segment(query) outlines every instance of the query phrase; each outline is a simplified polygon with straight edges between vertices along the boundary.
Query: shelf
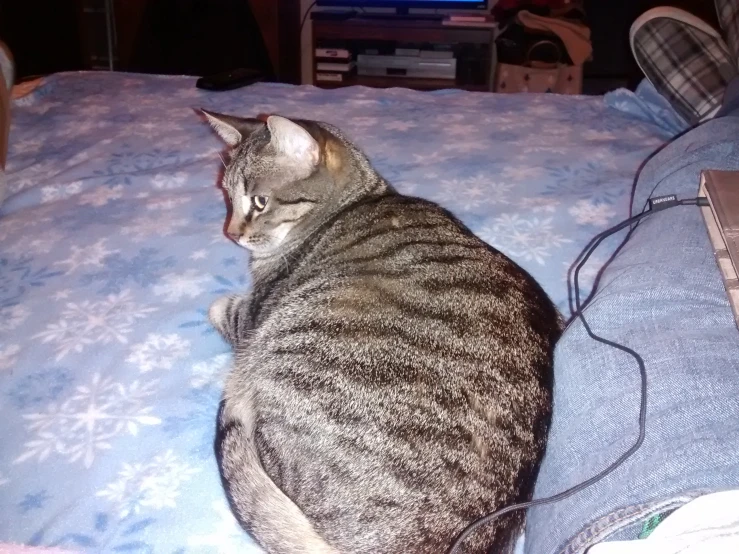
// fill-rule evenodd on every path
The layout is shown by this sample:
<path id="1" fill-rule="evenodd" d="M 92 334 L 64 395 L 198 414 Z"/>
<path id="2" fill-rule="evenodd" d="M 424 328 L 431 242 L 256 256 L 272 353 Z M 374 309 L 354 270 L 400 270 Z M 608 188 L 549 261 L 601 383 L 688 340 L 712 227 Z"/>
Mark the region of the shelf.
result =
<path id="1" fill-rule="evenodd" d="M 401 38 L 407 42 L 455 43 L 468 43 L 489 44 L 495 35 L 493 29 L 469 27 L 454 27 L 443 25 L 440 21 L 416 20 L 393 20 L 363 19 L 359 17 L 346 20 L 335 21 L 319 20 L 313 20 L 313 34 L 323 39 L 376 40 L 397 40 Z"/>
<path id="2" fill-rule="evenodd" d="M 316 81 L 315 85 L 321 88 L 331 89 L 349 86 L 363 86 L 375 88 L 406 88 L 418 90 L 460 89 L 470 91 L 489 91 L 486 85 L 459 84 L 452 80 L 442 79 L 397 77 L 369 76 L 364 76 L 354 75 L 343 81 L 339 82 Z"/>
<path id="3" fill-rule="evenodd" d="M 410 44 L 437 44 L 450 45 L 459 53 L 458 64 L 464 62 L 463 68 L 458 65 L 458 80 L 431 78 L 415 78 L 403 76 L 352 76 L 340 82 L 317 81 L 315 67 L 313 81 L 316 86 L 327 89 L 358 85 L 376 88 L 406 88 L 419 90 L 459 89 L 471 91 L 489 91 L 488 81 L 494 72 L 497 57 L 495 44 L 498 28 L 454 27 L 443 25 L 441 20 L 394 18 L 380 18 L 356 16 L 348 19 L 331 19 L 317 15 L 312 19 L 313 37 L 313 49 L 322 44 L 340 44 L 356 54 L 366 47 L 362 43 L 369 43 L 372 49 L 379 43 L 389 43 L 388 50 L 399 43 Z M 478 53 L 471 58 L 465 54 L 470 44 L 482 45 L 484 48 L 474 48 Z M 463 84 L 459 82 L 461 76 L 466 79 L 468 75 L 473 79 L 484 84 Z"/>

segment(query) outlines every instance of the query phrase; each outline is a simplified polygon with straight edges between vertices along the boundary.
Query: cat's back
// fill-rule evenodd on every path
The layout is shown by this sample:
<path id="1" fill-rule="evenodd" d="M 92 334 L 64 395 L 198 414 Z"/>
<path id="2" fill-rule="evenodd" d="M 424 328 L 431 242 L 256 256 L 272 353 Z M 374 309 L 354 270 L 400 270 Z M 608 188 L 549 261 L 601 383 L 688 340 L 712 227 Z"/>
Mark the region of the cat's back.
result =
<path id="1" fill-rule="evenodd" d="M 285 303 L 308 301 L 312 308 L 320 306 L 334 313 L 343 313 L 348 321 L 358 317 L 379 323 L 387 309 L 389 318 L 394 319 L 401 313 L 410 319 L 435 320 L 452 328 L 464 324 L 468 332 L 485 331 L 506 321 L 523 321 L 535 326 L 544 336 L 547 324 L 555 335 L 559 332 L 558 314 L 544 291 L 529 275 L 509 259 L 477 237 L 451 214 L 436 204 L 416 198 L 393 194 L 360 204 L 345 212 L 328 226 L 306 260 L 292 276 L 290 291 L 298 293 L 285 296 Z M 306 298 L 304 289 L 316 289 L 316 294 Z M 315 311 L 307 316 L 316 317 Z"/>
<path id="2" fill-rule="evenodd" d="M 549 419 L 552 351 L 560 329 L 557 312 L 540 287 L 513 263 L 478 239 L 445 211 L 430 202 L 390 194 L 347 210 L 331 223 L 278 290 L 270 312 L 253 335 L 248 363 L 259 367 L 257 393 L 260 412 L 257 440 L 267 473 L 306 514 L 321 534 L 344 551 L 397 551 L 402 544 L 417 552 L 439 552 L 466 522 L 529 494 L 530 479 L 538 464 Z M 479 537 L 490 545 L 492 529 Z"/>

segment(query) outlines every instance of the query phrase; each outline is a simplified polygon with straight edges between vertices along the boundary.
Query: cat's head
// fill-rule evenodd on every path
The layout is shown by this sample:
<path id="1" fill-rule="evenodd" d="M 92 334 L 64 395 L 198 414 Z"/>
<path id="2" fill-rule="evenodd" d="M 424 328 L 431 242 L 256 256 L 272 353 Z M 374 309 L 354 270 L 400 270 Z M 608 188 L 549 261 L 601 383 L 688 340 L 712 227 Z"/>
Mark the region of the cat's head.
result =
<path id="1" fill-rule="evenodd" d="M 218 135 L 233 149 L 222 182 L 232 204 L 232 213 L 227 232 L 232 239 L 258 257 L 271 255 L 309 223 L 311 218 L 336 198 L 338 192 L 348 178 L 350 157 L 343 143 L 325 128 L 313 122 L 296 122 L 273 114 L 264 120 L 237 117 L 203 111 Z"/>

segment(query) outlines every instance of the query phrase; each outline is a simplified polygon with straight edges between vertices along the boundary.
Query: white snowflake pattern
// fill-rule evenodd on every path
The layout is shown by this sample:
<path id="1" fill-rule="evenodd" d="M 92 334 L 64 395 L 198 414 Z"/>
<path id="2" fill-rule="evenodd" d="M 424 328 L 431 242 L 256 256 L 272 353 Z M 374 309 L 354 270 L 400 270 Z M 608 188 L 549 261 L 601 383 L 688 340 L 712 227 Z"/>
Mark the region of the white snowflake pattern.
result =
<path id="1" fill-rule="evenodd" d="M 0 241 L 5 241 L 9 237 L 18 232 L 25 227 L 23 219 L 19 218 L 13 218 L 9 216 L 4 216 L 0 221 Z"/>
<path id="2" fill-rule="evenodd" d="M 444 153 L 440 151 L 436 151 L 434 152 L 430 152 L 423 154 L 413 154 L 414 160 L 416 163 L 423 164 L 441 163 L 446 162 L 453 159 L 453 155 Z"/>
<path id="3" fill-rule="evenodd" d="M 14 152 L 26 154 L 35 153 L 39 151 L 44 143 L 43 141 L 37 138 L 27 139 L 16 142 L 13 146 L 13 150 Z"/>
<path id="4" fill-rule="evenodd" d="M 399 131 L 407 131 L 417 126 L 415 122 L 395 120 L 385 124 L 384 126 L 386 130 Z"/>
<path id="5" fill-rule="evenodd" d="M 4 476 L 2 472 L 0 472 L 0 486 L 2 486 L 8 484 L 10 481 L 11 480 L 5 477 Z"/>
<path id="6" fill-rule="evenodd" d="M 107 126 L 104 122 L 91 120 L 83 121 L 79 121 L 74 124 L 68 126 L 61 132 L 59 134 L 67 137 L 74 138 L 83 136 L 97 130 L 103 129 Z"/>
<path id="7" fill-rule="evenodd" d="M 70 295 L 72 291 L 69 289 L 63 289 L 58 291 L 53 294 L 53 298 L 56 300 L 60 300 L 67 299 Z"/>
<path id="8" fill-rule="evenodd" d="M 522 154 L 537 154 L 566 155 L 568 154 L 568 147 L 553 146 L 546 144 L 533 144 L 528 146 L 523 147 Z M 525 159 L 525 157 L 521 159 Z"/>
<path id="9" fill-rule="evenodd" d="M 56 342 L 56 360 L 59 361 L 72 352 L 80 353 L 90 344 L 128 343 L 127 335 L 131 333 L 135 321 L 146 317 L 158 308 L 137 305 L 133 300 L 130 290 L 127 289 L 118 294 L 113 294 L 100 301 L 85 301 L 78 303 L 68 303 L 62 312 L 58 322 L 48 324 L 45 330 L 35 336 L 45 343 Z"/>
<path id="10" fill-rule="evenodd" d="M 588 200 L 580 200 L 568 210 L 578 224 L 584 225 L 588 225 L 604 226 L 612 218 L 616 215 L 615 210 L 607 204 L 595 202 Z"/>
<path id="11" fill-rule="evenodd" d="M 67 274 L 77 270 L 81 267 L 103 267 L 105 258 L 120 251 L 116 249 L 112 250 L 108 250 L 106 246 L 107 238 L 102 238 L 93 244 L 88 246 L 80 247 L 72 245 L 70 254 L 66 259 L 55 262 L 55 265 L 66 266 Z"/>
<path id="12" fill-rule="evenodd" d="M 41 201 L 44 203 L 52 202 L 68 198 L 77 194 L 81 191 L 82 181 L 77 181 L 69 184 L 51 185 L 45 186 L 41 188 L 42 197 Z"/>
<path id="13" fill-rule="evenodd" d="M 492 227 L 483 227 L 478 234 L 482 239 L 512 256 L 528 261 L 532 260 L 543 265 L 546 258 L 552 255 L 552 250 L 572 241 L 554 232 L 551 218 L 543 219 L 536 218 L 524 219 L 515 213 L 505 214 L 495 219 Z"/>
<path id="14" fill-rule="evenodd" d="M 156 510 L 176 507 L 176 501 L 180 494 L 180 487 L 200 471 L 179 460 L 171 449 L 164 453 L 156 456 L 147 463 L 124 463 L 116 481 L 108 484 L 106 488 L 97 492 L 95 496 L 104 498 L 114 504 L 114 508 L 120 518 L 124 519 L 130 515 L 140 513 L 143 508 L 150 508 Z"/>
<path id="15" fill-rule="evenodd" d="M 110 107 L 105 105 L 99 104 L 95 104 L 88 106 L 86 106 L 84 110 L 87 117 L 94 117 L 92 118 L 104 116 L 110 112 Z"/>
<path id="16" fill-rule="evenodd" d="M 14 367 L 17 361 L 18 355 L 21 349 L 20 345 L 15 344 L 11 344 L 6 346 L 0 346 L 0 370 L 8 370 Z"/>
<path id="17" fill-rule="evenodd" d="M 25 254 L 46 254 L 54 250 L 58 242 L 62 239 L 64 235 L 60 234 L 58 230 L 52 229 L 38 231 L 32 234 L 34 238 L 16 242 L 9 247 L 7 251 L 16 255 L 21 256 Z"/>
<path id="18" fill-rule="evenodd" d="M 510 183 L 495 181 L 484 175 L 479 175 L 468 178 L 445 180 L 441 182 L 439 191 L 435 197 L 442 205 L 458 207 L 463 210 L 472 210 L 483 204 L 488 205 L 508 204 L 510 201 L 508 196 L 514 185 Z"/>
<path id="19" fill-rule="evenodd" d="M 189 269 L 183 273 L 171 273 L 163 276 L 159 283 L 152 288 L 155 295 L 164 297 L 164 301 L 169 302 L 178 302 L 185 298 L 195 298 L 205 292 L 204 284 L 211 280 L 210 274 L 204 274 L 193 269 Z"/>
<path id="20" fill-rule="evenodd" d="M 517 131 L 521 132 L 525 128 L 531 127 L 532 123 L 524 120 L 520 118 L 513 118 L 509 120 L 499 121 L 493 121 L 494 128 L 499 131 Z"/>
<path id="21" fill-rule="evenodd" d="M 161 122 L 151 121 L 146 121 L 146 122 L 137 124 L 131 129 L 135 135 L 141 136 L 147 139 L 153 139 L 159 136 L 163 131 Z"/>
<path id="22" fill-rule="evenodd" d="M 212 503 L 212 509 L 217 515 L 217 522 L 210 530 L 209 534 L 198 534 L 188 537 L 188 545 L 198 551 L 202 551 L 203 547 L 208 547 L 219 554 L 230 554 L 237 552 L 244 554 L 259 554 L 263 551 L 253 543 L 243 531 L 229 508 L 224 501 L 217 501 Z"/>
<path id="23" fill-rule="evenodd" d="M 189 257 L 192 260 L 199 260 L 204 259 L 207 257 L 208 251 L 206 250 L 201 249 L 196 251 L 192 253 Z"/>
<path id="24" fill-rule="evenodd" d="M 398 180 L 393 183 L 399 191 L 406 195 L 416 195 L 419 188 L 419 184 L 415 182 L 400 180 Z"/>
<path id="25" fill-rule="evenodd" d="M 158 334 L 150 333 L 144 342 L 131 346 L 131 352 L 125 361 L 138 366 L 140 373 L 146 373 L 155 369 L 171 369 L 174 365 L 176 361 L 187 356 L 190 351 L 190 342 L 176 334 Z"/>
<path id="26" fill-rule="evenodd" d="M 188 224 L 188 220 L 184 218 L 176 218 L 168 217 L 164 218 L 155 213 L 151 213 L 137 217 L 128 225 L 121 229 L 121 234 L 130 237 L 133 242 L 141 242 L 149 239 L 153 236 L 162 237 L 170 236 L 176 233 L 180 228 L 184 227 Z"/>
<path id="27" fill-rule="evenodd" d="M 50 175 L 58 174 L 58 162 L 41 162 L 30 166 L 22 171 L 22 173 L 16 173 L 16 177 L 10 180 L 8 184 L 9 192 L 14 194 L 43 182 L 50 178 Z"/>
<path id="28" fill-rule="evenodd" d="M 484 141 L 451 141 L 441 146 L 441 150 L 449 152 L 454 152 L 460 154 L 467 154 L 474 151 L 483 151 L 489 149 L 489 144 Z M 516 144 L 510 141 L 509 145 L 514 145 Z"/>
<path id="29" fill-rule="evenodd" d="M 465 114 L 459 113 L 453 112 L 455 113 L 449 113 L 441 114 L 435 118 L 439 124 L 445 125 L 453 123 L 459 123 L 464 121 L 466 117 Z"/>
<path id="30" fill-rule="evenodd" d="M 12 306 L 8 306 L 0 308 L 0 332 L 6 332 L 17 328 L 29 317 L 30 311 L 27 307 L 20 305 L 16 305 Z"/>
<path id="31" fill-rule="evenodd" d="M 557 108 L 551 105 L 547 104 L 540 104 L 533 102 L 525 109 L 526 114 L 538 117 L 557 115 Z"/>
<path id="32" fill-rule="evenodd" d="M 176 91 L 175 96 L 183 99 L 198 98 L 200 95 L 200 91 L 196 88 L 184 87 Z"/>
<path id="33" fill-rule="evenodd" d="M 526 209 L 534 213 L 546 212 L 553 213 L 560 204 L 560 201 L 549 197 L 525 197 L 520 199 L 518 205 L 522 208 Z"/>
<path id="34" fill-rule="evenodd" d="M 468 124 L 460 123 L 453 123 L 444 126 L 444 134 L 453 135 L 466 135 L 470 134 L 470 128 Z"/>
<path id="35" fill-rule="evenodd" d="M 612 141 L 618 138 L 613 132 L 607 131 L 601 131 L 593 129 L 589 129 L 582 133 L 582 139 L 589 141 Z"/>
<path id="36" fill-rule="evenodd" d="M 141 382 L 135 381 L 128 385 L 114 381 L 109 377 L 103 377 L 95 372 L 89 384 L 77 386 L 70 397 L 60 403 L 50 403 L 45 411 L 23 415 L 28 431 L 34 433 L 34 438 L 25 442 L 23 453 L 13 461 L 17 464 L 35 458 L 40 462 L 57 453 L 71 463 L 81 462 L 86 468 L 90 468 L 98 451 L 112 449 L 111 439 L 126 433 L 136 437 L 140 426 L 160 425 L 161 420 L 151 414 L 153 408 L 144 404 L 156 393 L 157 381 Z"/>
<path id="37" fill-rule="evenodd" d="M 192 201 L 192 197 L 188 195 L 180 195 L 176 197 L 154 199 L 147 202 L 146 207 L 149 210 L 171 210 L 188 203 Z"/>
<path id="38" fill-rule="evenodd" d="M 520 181 L 538 178 L 542 175 L 542 169 L 538 167 L 527 166 L 525 167 L 517 167 L 507 167 L 503 169 L 502 176 L 504 178 Z"/>
<path id="39" fill-rule="evenodd" d="M 60 102 L 46 102 L 42 104 L 32 105 L 27 107 L 27 111 L 37 114 L 42 115 L 51 109 L 64 105 Z"/>
<path id="40" fill-rule="evenodd" d="M 82 195 L 79 200 L 80 204 L 90 205 L 98 207 L 106 205 L 111 201 L 120 199 L 123 195 L 123 185 L 117 185 L 112 187 L 98 187 Z"/>
<path id="41" fill-rule="evenodd" d="M 177 172 L 175 173 L 158 173 L 153 177 L 151 182 L 154 188 L 162 190 L 169 190 L 179 188 L 187 181 L 188 174 L 184 172 Z"/>
<path id="42" fill-rule="evenodd" d="M 90 157 L 90 153 L 86 151 L 81 151 L 76 154 L 70 158 L 66 160 L 66 165 L 70 167 L 76 166 L 81 164 L 87 161 Z"/>
<path id="43" fill-rule="evenodd" d="M 218 355 L 209 360 L 196 363 L 192 368 L 191 387 L 199 389 L 204 388 L 211 385 L 222 386 L 226 374 L 229 368 L 229 364 L 232 358 L 231 354 L 226 353 Z"/>

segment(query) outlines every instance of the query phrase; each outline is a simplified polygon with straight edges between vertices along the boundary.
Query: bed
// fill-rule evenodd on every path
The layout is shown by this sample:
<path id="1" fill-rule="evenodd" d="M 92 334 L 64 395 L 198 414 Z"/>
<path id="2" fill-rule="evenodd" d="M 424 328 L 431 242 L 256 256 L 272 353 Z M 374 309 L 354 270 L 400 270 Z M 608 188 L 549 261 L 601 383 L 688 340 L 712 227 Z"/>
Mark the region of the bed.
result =
<path id="1" fill-rule="evenodd" d="M 206 322 L 206 309 L 218 295 L 247 288 L 246 252 L 227 240 L 223 232 L 226 207 L 219 183 L 222 145 L 194 108 L 246 115 L 273 113 L 328 121 L 341 127 L 368 153 L 376 167 L 403 192 L 435 200 L 456 213 L 472 230 L 518 262 L 540 282 L 566 315 L 569 311 L 566 274 L 588 239 L 628 215 L 633 180 L 639 167 L 673 132 L 639 96 L 623 91 L 613 98 L 540 95 L 495 95 L 457 91 L 417 92 L 400 89 L 378 90 L 356 87 L 327 91 L 307 86 L 260 84 L 231 92 L 207 93 L 194 88 L 195 78 L 114 73 L 67 73 L 47 77 L 32 92 L 14 101 L 8 171 L 9 197 L 0 208 L 0 509 L 0 541 L 65 547 L 96 552 L 221 553 L 258 551 L 229 514 L 213 454 L 215 420 L 223 376 L 230 363 L 229 349 Z M 585 269 L 586 290 L 617 242 L 611 240 Z"/>

